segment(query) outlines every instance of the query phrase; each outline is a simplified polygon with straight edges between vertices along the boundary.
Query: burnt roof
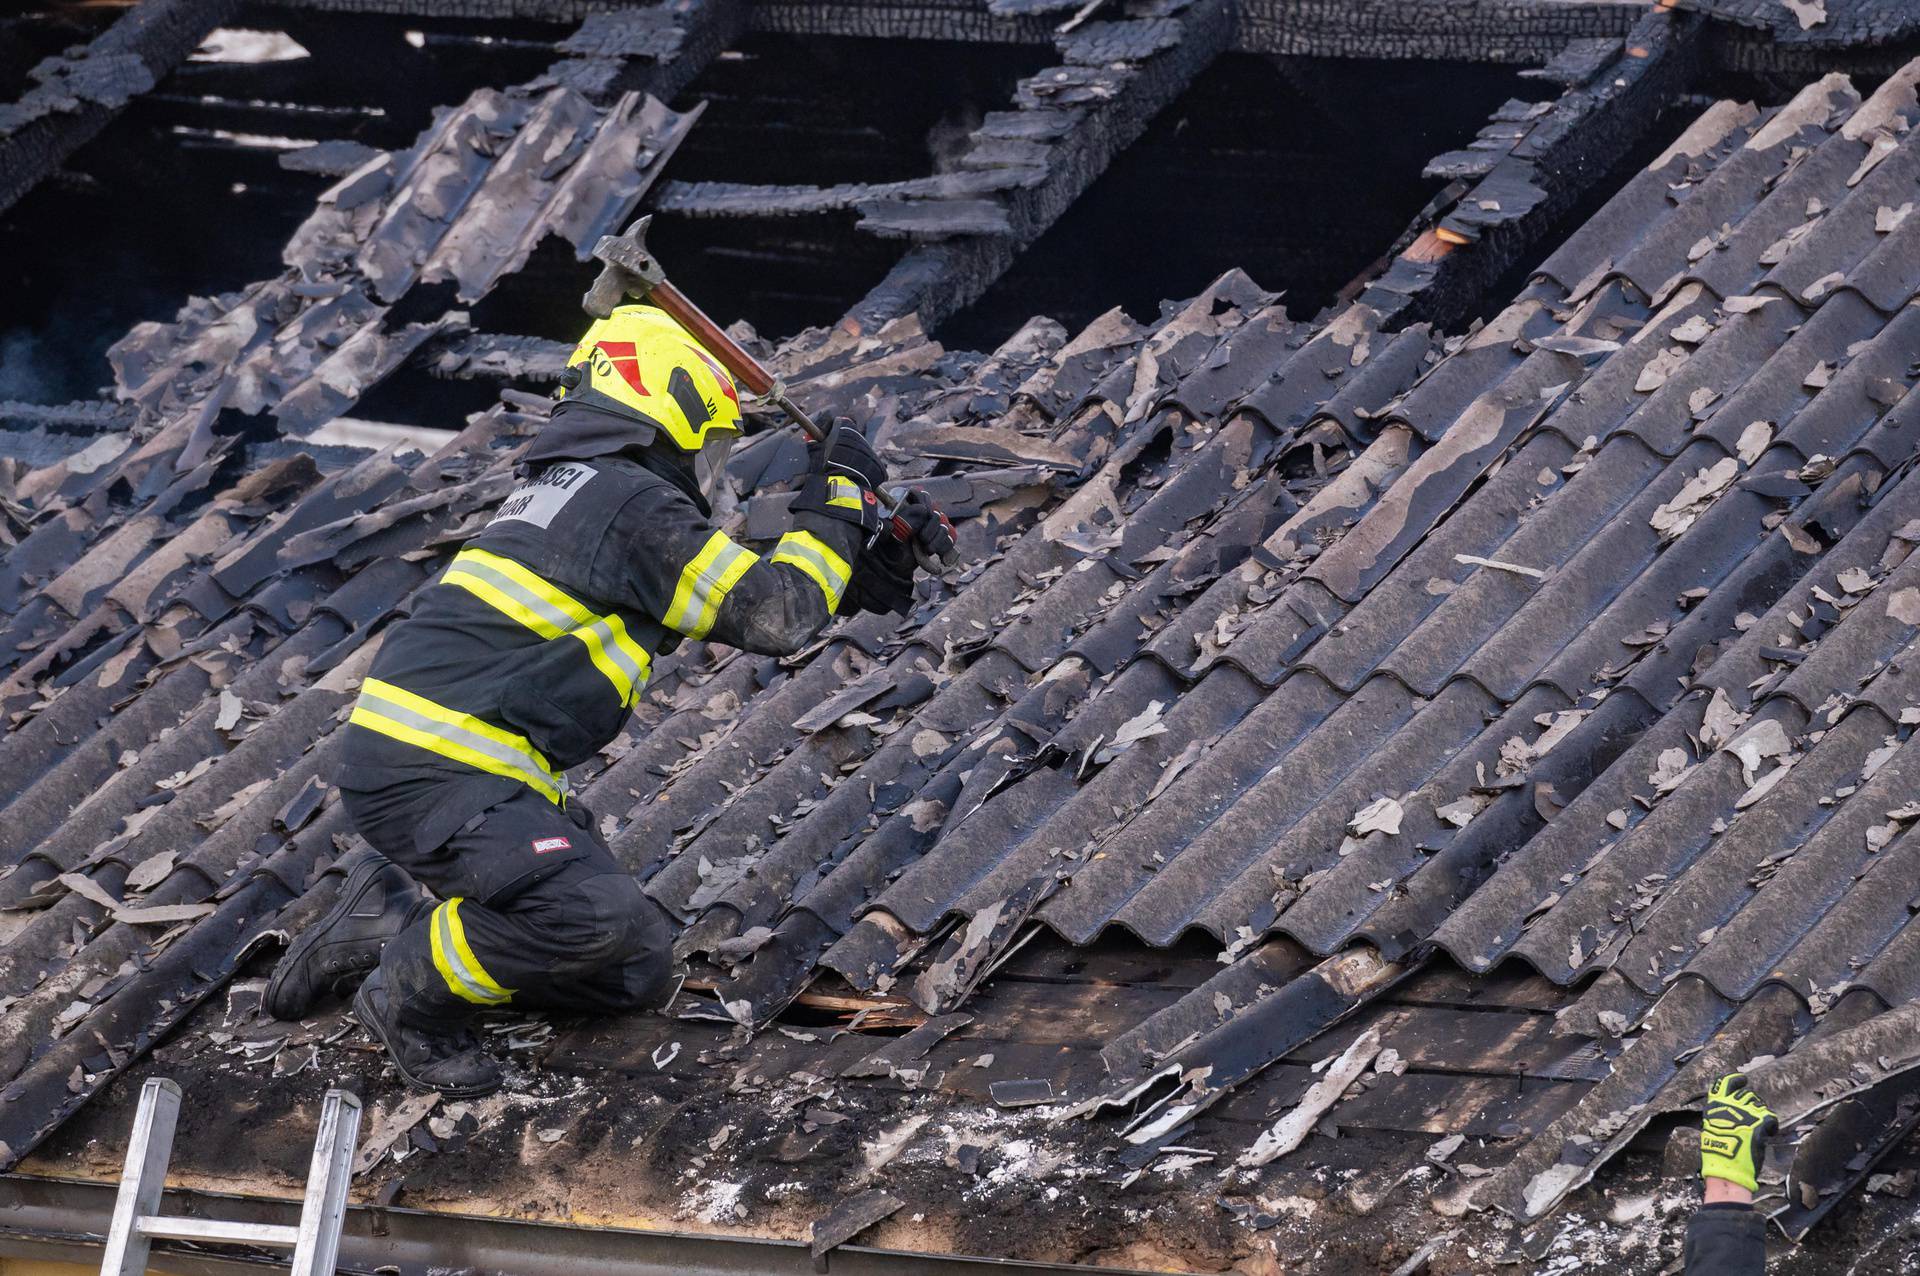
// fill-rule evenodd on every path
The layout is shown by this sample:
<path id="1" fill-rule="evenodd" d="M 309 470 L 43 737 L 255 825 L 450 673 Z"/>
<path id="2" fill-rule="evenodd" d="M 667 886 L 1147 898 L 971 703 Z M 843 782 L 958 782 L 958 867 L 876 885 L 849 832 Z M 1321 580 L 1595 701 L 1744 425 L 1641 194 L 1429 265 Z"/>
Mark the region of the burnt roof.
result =
<path id="1" fill-rule="evenodd" d="M 1388 327 L 1364 302 L 1305 325 L 1238 271 L 1145 324 L 1114 311 L 1076 335 L 1037 319 L 987 357 L 955 359 L 911 322 L 806 334 L 777 353 L 781 374 L 810 405 L 876 419 L 878 442 L 960 516 L 964 570 L 926 589 L 910 617 L 854 617 L 787 662 L 696 648 L 663 661 L 632 731 L 576 777 L 620 858 L 685 925 L 679 941 L 732 1021 L 761 1029 L 822 983 L 907 1017 L 958 1012 L 1032 938 L 1224 949 L 1218 975 L 1120 1009 L 1099 1075 L 1073 1079 L 1085 1113 L 1132 1105 L 1129 1135 L 1151 1149 L 1339 1031 L 1367 1024 L 1443 959 L 1476 973 L 1515 958 L 1540 974 L 1557 1026 L 1540 1062 L 1583 1083 L 1510 1132 L 1504 1167 L 1459 1193 L 1523 1219 L 1547 1212 L 1660 1113 L 1694 1102 L 1710 1073 L 1773 1054 L 1813 1111 L 1847 1089 L 1884 1100 L 1911 1059 L 1885 1037 L 1916 989 L 1911 736 L 1920 700 L 1920 498 L 1913 463 L 1915 64 L 1865 98 L 1831 75 L 1777 109 L 1717 104 L 1544 261 L 1512 304 L 1464 338 Z M 290 247 L 288 274 L 138 331 L 117 350 L 123 393 L 152 414 L 134 438 L 7 478 L 0 762 L 9 775 L 0 1134 L 9 1167 L 181 1021 L 268 941 L 324 907 L 350 834 L 325 779 L 336 727 L 380 634 L 504 486 L 540 406 L 515 395 L 430 458 L 387 450 L 330 474 L 301 456 L 258 463 L 220 412 L 331 415 L 429 334 L 392 311 L 436 273 L 477 297 L 551 230 L 580 246 L 622 217 L 653 170 L 633 155 L 601 172 L 609 117 L 569 88 L 472 98 L 407 154 L 373 157 L 344 179 Z M 790 431 L 766 430 L 737 455 L 747 529 L 774 526 L 802 453 Z M 670 151 L 679 116 L 628 94 L 618 144 Z M 1401 1031 L 1411 1055 L 1433 1021 L 1406 1017 L 1352 1046 L 1369 1066 Z M 1865 1173 L 1814 1139 L 1828 1186 Z M 1832 1204 L 1777 1201 L 1797 1227 Z"/>

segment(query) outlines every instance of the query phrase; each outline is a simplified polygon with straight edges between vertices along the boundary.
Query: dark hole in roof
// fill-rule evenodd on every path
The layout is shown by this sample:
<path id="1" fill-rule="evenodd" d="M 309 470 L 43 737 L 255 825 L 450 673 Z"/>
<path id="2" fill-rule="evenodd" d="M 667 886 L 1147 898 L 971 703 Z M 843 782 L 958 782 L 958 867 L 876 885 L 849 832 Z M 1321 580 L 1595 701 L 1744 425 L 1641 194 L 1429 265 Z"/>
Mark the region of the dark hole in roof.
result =
<path id="1" fill-rule="evenodd" d="M 707 103 L 701 122 L 677 153 L 666 175 L 672 180 L 827 186 L 840 183 L 906 180 L 944 169 L 988 111 L 1004 110 L 1019 80 L 1053 63 L 1048 46 L 924 41 L 751 35 L 710 64 L 672 105 L 683 111 Z"/>
<path id="2" fill-rule="evenodd" d="M 419 20 L 334 13 L 306 17 L 269 9 L 247 9 L 234 19 L 233 26 L 287 31 L 313 55 L 300 60 L 251 64 L 190 62 L 135 101 L 57 174 L 0 216 L 0 253 L 10 264 L 8 303 L 0 328 L 0 398 L 52 403 L 88 398 L 109 378 L 104 351 L 138 321 L 169 321 L 188 296 L 217 294 L 280 273 L 283 245 L 333 178 L 286 171 L 277 161 L 290 142 L 345 138 L 387 148 L 409 145 L 437 106 L 459 101 L 475 88 L 528 78 L 553 59 L 550 44 L 522 48 L 510 40 L 550 30 L 534 23 L 433 23 L 433 32 L 495 37 L 495 43 L 424 41 L 418 49 L 405 38 Z"/>
<path id="3" fill-rule="evenodd" d="M 941 328 L 950 344 L 987 348 L 1034 313 L 1052 314 L 1073 331 L 1116 302 L 1143 319 L 1165 298 L 1191 296 L 1225 269 L 1238 266 L 1265 286 L 1285 290 L 1289 314 L 1310 318 L 1380 254 L 1441 184 L 1421 178 L 1422 165 L 1436 153 L 1468 142 L 1499 102 L 1540 97 L 1545 90 L 1511 70 L 1471 64 L 1314 59 L 1274 60 L 1251 54 L 1227 54 L 1196 79 L 981 299 Z"/>

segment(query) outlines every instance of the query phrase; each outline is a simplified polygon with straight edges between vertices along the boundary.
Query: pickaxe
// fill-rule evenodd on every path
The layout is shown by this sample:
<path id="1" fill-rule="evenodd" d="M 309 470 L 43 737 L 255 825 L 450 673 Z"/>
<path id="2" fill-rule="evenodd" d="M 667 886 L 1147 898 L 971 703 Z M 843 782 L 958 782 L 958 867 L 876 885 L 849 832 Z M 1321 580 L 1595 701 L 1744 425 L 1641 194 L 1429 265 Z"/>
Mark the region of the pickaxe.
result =
<path id="1" fill-rule="evenodd" d="M 602 235 L 591 254 L 605 264 L 581 302 L 584 310 L 595 319 L 606 318 L 629 297 L 640 299 L 668 314 L 727 369 L 739 386 L 758 399 L 778 407 L 814 441 L 824 440 L 827 432 L 790 397 L 787 387 L 666 278 L 663 268 L 645 245 L 651 214 L 637 219 L 622 235 Z M 882 510 L 896 537 L 910 541 L 912 531 L 898 515 L 899 496 L 881 491 Z"/>

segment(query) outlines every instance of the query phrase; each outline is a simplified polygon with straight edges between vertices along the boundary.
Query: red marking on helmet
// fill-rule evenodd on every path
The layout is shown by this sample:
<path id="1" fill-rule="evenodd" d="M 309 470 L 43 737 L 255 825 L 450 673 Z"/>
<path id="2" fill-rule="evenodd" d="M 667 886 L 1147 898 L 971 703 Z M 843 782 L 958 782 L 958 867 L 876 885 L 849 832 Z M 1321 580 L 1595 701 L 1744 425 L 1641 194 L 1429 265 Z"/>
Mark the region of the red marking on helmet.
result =
<path id="1" fill-rule="evenodd" d="M 595 348 L 606 356 L 613 367 L 637 394 L 650 397 L 650 393 L 641 381 L 635 342 L 616 342 L 603 340 L 595 343 Z"/>
<path id="2" fill-rule="evenodd" d="M 697 346 L 689 345 L 688 347 L 712 372 L 726 396 L 738 406 L 738 395 L 731 377 L 722 366 Z"/>

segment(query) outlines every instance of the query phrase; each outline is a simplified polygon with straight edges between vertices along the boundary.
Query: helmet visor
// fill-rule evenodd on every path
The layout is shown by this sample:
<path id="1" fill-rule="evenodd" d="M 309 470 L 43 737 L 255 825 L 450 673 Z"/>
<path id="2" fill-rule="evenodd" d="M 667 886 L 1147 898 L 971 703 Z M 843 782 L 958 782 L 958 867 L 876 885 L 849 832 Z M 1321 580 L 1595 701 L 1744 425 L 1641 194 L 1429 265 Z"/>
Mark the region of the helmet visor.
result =
<path id="1" fill-rule="evenodd" d="M 738 435 L 737 431 L 724 429 L 709 430 L 694 459 L 694 472 L 697 485 L 710 505 L 718 505 L 717 498 L 726 480 L 726 466 L 734 443 Z"/>

